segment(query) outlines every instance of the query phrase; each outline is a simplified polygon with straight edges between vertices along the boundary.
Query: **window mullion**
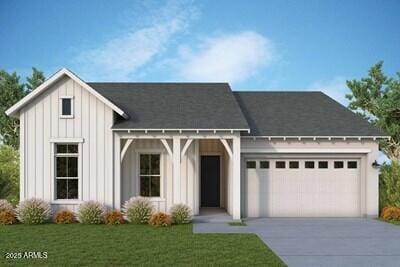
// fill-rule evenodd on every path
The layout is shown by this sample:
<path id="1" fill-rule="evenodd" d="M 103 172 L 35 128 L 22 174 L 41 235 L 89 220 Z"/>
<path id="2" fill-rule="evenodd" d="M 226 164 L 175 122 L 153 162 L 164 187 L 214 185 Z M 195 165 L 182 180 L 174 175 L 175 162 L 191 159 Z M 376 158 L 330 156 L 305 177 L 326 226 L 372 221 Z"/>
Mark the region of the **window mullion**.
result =
<path id="1" fill-rule="evenodd" d="M 66 157 L 66 164 L 65 169 L 66 167 L 65 174 L 66 172 L 66 177 L 69 177 L 68 168 L 69 161 L 69 157 Z"/>
<path id="2" fill-rule="evenodd" d="M 66 199 L 68 199 L 69 185 L 69 179 L 66 179 L 66 190 L 67 188 L 66 193 Z"/>
<path id="3" fill-rule="evenodd" d="M 151 192 L 152 192 L 151 188 L 152 190 L 151 177 L 152 176 L 148 176 L 149 184 L 149 194 L 150 198 L 152 195 Z"/>

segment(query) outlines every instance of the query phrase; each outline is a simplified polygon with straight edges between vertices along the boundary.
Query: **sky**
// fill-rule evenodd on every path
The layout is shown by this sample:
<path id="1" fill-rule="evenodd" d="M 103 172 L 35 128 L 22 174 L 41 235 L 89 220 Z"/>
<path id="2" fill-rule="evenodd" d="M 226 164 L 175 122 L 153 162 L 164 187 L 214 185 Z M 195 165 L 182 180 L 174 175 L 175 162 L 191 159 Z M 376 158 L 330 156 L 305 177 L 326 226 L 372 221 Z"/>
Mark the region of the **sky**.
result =
<path id="1" fill-rule="evenodd" d="M 400 0 L 370 1 L 321 0 L 293 1 L 246 1 L 216 0 L 192 1 L 180 0 L 160 1 L 90 0 L 46 1 L 0 0 L 0 69 L 15 71 L 23 77 L 29 74 L 32 66 L 44 71 L 47 77 L 62 67 L 68 68 L 86 81 L 202 81 L 218 81 L 229 82 L 233 90 L 320 90 L 346 105 L 345 94 L 349 92 L 344 81 L 351 79 L 358 79 L 366 75 L 369 68 L 380 60 L 384 60 L 384 72 L 392 77 L 400 68 L 400 15 Z"/>

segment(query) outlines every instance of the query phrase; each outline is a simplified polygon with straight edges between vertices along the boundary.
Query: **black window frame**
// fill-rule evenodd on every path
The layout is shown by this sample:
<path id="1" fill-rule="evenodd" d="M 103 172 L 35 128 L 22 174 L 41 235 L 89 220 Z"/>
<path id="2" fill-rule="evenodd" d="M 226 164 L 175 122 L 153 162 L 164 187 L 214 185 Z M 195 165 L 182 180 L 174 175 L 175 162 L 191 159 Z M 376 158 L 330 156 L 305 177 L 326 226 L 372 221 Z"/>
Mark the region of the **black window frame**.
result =
<path id="1" fill-rule="evenodd" d="M 257 165 L 255 160 L 250 160 L 246 161 L 246 169 L 256 169 Z"/>
<path id="2" fill-rule="evenodd" d="M 79 160 L 80 156 L 79 145 L 78 143 L 55 143 L 54 146 L 55 152 L 54 156 L 55 190 L 55 200 L 78 200 L 79 198 Z M 62 168 L 65 166 L 65 169 Z"/>
<path id="3" fill-rule="evenodd" d="M 304 164 L 304 168 L 307 169 L 315 169 L 315 161 L 305 161 Z M 307 165 L 308 164 L 312 164 L 312 167 Z"/>
<path id="4" fill-rule="evenodd" d="M 161 197 L 161 153 L 140 153 L 139 156 L 139 195 L 143 197 L 157 198 Z M 148 169 L 144 168 L 143 169 L 142 160 L 146 158 L 149 160 L 147 166 L 148 164 Z M 155 164 L 157 161 L 158 157 L 158 167 L 156 167 L 156 171 L 153 170 L 153 163 Z M 145 188 L 144 184 L 148 184 L 148 190 Z M 153 187 L 154 185 L 159 186 L 157 187 Z M 155 191 L 152 190 L 156 188 Z"/>
<path id="5" fill-rule="evenodd" d="M 286 169 L 286 161 L 276 161 L 275 164 L 275 168 L 278 169 Z M 280 165 L 281 164 L 283 165 Z"/>
<path id="6" fill-rule="evenodd" d="M 344 167 L 344 161 L 336 160 L 338 161 L 334 161 L 334 169 L 343 169 Z"/>
<path id="7" fill-rule="evenodd" d="M 318 161 L 318 169 L 329 169 L 329 162 L 327 161 Z M 321 164 L 325 164 L 326 162 L 326 168 L 325 166 L 321 166 Z"/>
<path id="8" fill-rule="evenodd" d="M 270 169 L 270 161 L 264 160 L 263 160 L 259 162 L 259 165 L 260 169 Z"/>
<path id="9" fill-rule="evenodd" d="M 357 169 L 358 167 L 358 161 L 352 161 L 354 160 L 350 161 L 347 161 L 347 168 L 350 169 Z M 351 164 L 355 164 L 354 168 L 352 165 L 351 167 Z"/>
<path id="10" fill-rule="evenodd" d="M 300 164 L 299 161 L 289 161 L 289 169 L 298 169 L 300 168 Z"/>

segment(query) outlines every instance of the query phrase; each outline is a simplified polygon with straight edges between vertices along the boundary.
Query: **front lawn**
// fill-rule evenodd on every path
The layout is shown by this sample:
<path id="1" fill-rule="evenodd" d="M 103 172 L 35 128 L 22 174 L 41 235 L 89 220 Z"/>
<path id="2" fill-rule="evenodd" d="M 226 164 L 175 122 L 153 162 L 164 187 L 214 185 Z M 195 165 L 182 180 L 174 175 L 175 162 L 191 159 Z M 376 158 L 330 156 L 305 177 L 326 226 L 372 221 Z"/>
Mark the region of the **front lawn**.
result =
<path id="1" fill-rule="evenodd" d="M 34 226 L 24 225 L 0 226 L 0 250 L 2 254 L 0 260 L 0 266 L 9 265 L 50 265 L 54 266 L 71 265 L 111 266 L 122 265 L 145 265 L 149 266 L 160 265 L 168 266 L 185 265 L 234 265 L 251 266 L 255 265 L 284 266 L 283 262 L 254 234 L 192 234 L 192 225 L 173 226 L 168 228 L 155 228 L 145 225 L 122 225 L 118 226 L 98 225 L 84 225 L 80 224 L 64 225 L 47 224 Z M 47 252 L 48 259 L 5 259 L 5 254 L 12 252 Z"/>

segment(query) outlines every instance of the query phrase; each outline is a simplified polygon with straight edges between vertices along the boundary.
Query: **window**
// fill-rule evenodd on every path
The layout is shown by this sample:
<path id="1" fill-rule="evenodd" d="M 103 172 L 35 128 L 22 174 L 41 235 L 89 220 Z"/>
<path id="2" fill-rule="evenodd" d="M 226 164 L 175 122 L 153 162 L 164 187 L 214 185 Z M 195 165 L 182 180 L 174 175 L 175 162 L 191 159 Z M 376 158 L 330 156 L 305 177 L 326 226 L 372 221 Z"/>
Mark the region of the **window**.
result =
<path id="1" fill-rule="evenodd" d="M 299 167 L 299 162 L 297 161 L 290 161 L 289 164 L 289 168 L 292 169 L 298 169 Z"/>
<path id="2" fill-rule="evenodd" d="M 319 161 L 318 164 L 318 168 L 321 169 L 327 169 L 328 167 L 328 162 L 326 161 Z"/>
<path id="3" fill-rule="evenodd" d="M 160 154 L 141 154 L 140 157 L 140 195 L 146 197 L 160 197 Z"/>
<path id="4" fill-rule="evenodd" d="M 256 162 L 254 161 L 247 161 L 246 164 L 246 168 L 249 169 L 255 169 L 256 167 Z"/>
<path id="5" fill-rule="evenodd" d="M 356 169 L 357 167 L 357 161 L 348 161 L 347 163 L 347 167 L 350 169 Z"/>
<path id="6" fill-rule="evenodd" d="M 335 161 L 334 164 L 334 168 L 336 169 L 340 169 L 344 168 L 344 162 L 342 161 Z"/>
<path id="7" fill-rule="evenodd" d="M 263 169 L 269 169 L 270 168 L 269 161 L 260 161 L 260 168 Z"/>
<path id="8" fill-rule="evenodd" d="M 73 97 L 70 96 L 60 97 L 60 114 L 61 118 L 73 118 Z"/>
<path id="9" fill-rule="evenodd" d="M 286 162 L 284 161 L 276 161 L 276 166 L 274 166 L 278 169 L 282 169 L 286 168 Z"/>
<path id="10" fill-rule="evenodd" d="M 314 169 L 315 168 L 315 164 L 314 161 L 305 161 L 305 168 L 308 169 Z"/>
<path id="11" fill-rule="evenodd" d="M 55 157 L 56 185 L 56 199 L 78 199 L 78 167 L 79 149 L 77 144 L 56 144 L 55 149 Z"/>

